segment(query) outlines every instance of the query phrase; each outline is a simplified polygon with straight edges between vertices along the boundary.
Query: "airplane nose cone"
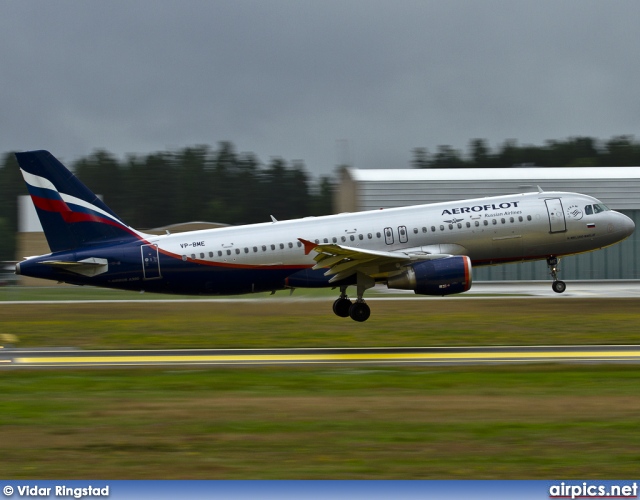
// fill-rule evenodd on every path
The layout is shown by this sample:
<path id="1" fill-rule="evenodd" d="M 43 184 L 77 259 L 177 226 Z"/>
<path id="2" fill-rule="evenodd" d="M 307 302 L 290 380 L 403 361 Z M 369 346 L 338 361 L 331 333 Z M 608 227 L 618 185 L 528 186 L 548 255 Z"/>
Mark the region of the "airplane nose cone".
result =
<path id="1" fill-rule="evenodd" d="M 621 214 L 621 220 L 622 218 L 620 225 L 621 232 L 627 237 L 631 235 L 634 232 L 635 228 L 635 224 L 633 220 L 625 215 Z"/>

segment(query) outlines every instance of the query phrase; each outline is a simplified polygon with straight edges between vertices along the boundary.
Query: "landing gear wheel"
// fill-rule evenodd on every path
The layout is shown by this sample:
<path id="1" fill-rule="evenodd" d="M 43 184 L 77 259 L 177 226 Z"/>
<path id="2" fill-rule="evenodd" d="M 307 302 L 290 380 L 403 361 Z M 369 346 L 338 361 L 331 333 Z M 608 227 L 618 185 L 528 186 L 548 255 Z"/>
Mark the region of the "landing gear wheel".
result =
<path id="1" fill-rule="evenodd" d="M 369 318 L 370 314 L 370 309 L 368 305 L 364 302 L 356 302 L 351 305 L 349 311 L 349 315 L 354 321 L 363 322 Z"/>
<path id="2" fill-rule="evenodd" d="M 562 293 L 566 290 L 566 286 L 565 282 L 558 280 L 553 282 L 552 287 L 553 291 L 557 293 Z"/>
<path id="3" fill-rule="evenodd" d="M 335 300 L 333 304 L 333 311 L 337 316 L 342 317 L 349 317 L 349 313 L 352 303 L 347 297 L 342 298 L 342 297 Z"/>
<path id="4" fill-rule="evenodd" d="M 552 256 L 547 259 L 547 263 L 551 276 L 553 280 L 552 287 L 553 291 L 557 293 L 563 293 L 566 289 L 566 284 L 562 281 L 558 279 L 558 269 L 559 259 L 556 257 Z"/>

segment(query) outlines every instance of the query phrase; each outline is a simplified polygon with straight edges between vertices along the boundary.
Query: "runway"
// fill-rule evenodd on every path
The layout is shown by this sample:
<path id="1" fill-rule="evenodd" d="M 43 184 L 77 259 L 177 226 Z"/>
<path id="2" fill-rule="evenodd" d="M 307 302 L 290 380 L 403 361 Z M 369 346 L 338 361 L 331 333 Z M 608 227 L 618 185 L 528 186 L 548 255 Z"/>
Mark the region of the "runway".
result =
<path id="1" fill-rule="evenodd" d="M 362 348 L 282 349 L 152 350 L 99 350 L 53 349 L 28 349 L 6 348 L 0 349 L 0 368 L 22 368 L 45 367 L 53 368 L 74 367 L 102 367 L 125 366 L 132 367 L 155 366 L 202 366 L 213 365 L 236 366 L 259 365 L 305 365 L 316 364 L 384 366 L 395 365 L 466 365 L 538 363 L 542 362 L 565 363 L 585 363 L 589 362 L 606 363 L 640 363 L 640 345 L 614 346 L 603 345 L 598 346 L 553 346 L 445 347 L 385 348 Z"/>

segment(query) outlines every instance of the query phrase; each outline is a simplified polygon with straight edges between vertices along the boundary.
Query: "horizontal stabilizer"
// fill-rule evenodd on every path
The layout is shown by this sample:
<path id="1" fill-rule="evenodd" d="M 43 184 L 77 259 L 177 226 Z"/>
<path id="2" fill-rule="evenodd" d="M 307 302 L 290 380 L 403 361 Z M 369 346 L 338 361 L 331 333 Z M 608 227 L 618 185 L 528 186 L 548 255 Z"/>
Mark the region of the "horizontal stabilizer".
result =
<path id="1" fill-rule="evenodd" d="M 89 277 L 95 276 L 104 273 L 108 271 L 108 263 L 107 259 L 99 258 L 88 258 L 80 261 L 42 261 L 40 264 L 64 270 Z"/>

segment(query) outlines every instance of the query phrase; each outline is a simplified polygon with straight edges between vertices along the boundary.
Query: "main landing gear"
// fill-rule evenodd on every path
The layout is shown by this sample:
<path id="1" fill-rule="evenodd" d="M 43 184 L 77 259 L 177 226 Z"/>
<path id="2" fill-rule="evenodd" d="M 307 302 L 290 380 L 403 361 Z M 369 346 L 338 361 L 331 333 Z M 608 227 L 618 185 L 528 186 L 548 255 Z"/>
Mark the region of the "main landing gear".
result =
<path id="1" fill-rule="evenodd" d="M 341 286 L 341 294 L 339 298 L 334 301 L 333 308 L 333 312 L 340 317 L 350 317 L 354 320 L 360 322 L 366 321 L 370 315 L 370 308 L 363 299 L 359 299 L 355 302 L 353 302 L 346 296 L 346 286 Z"/>
<path id="2" fill-rule="evenodd" d="M 370 309 L 363 299 L 364 290 L 372 287 L 376 284 L 374 279 L 362 273 L 358 273 L 357 280 L 357 299 L 354 303 L 348 298 L 346 293 L 347 285 L 340 286 L 341 295 L 337 298 L 333 305 L 333 312 L 340 317 L 351 317 L 354 321 L 363 322 L 367 320 L 370 316 Z"/>
<path id="3" fill-rule="evenodd" d="M 559 293 L 563 293 L 566 289 L 566 285 L 564 281 L 558 280 L 557 276 L 559 259 L 556 257 L 549 257 L 547 260 L 547 264 L 549 268 L 551 275 L 553 279 L 552 288 L 554 292 Z"/>

